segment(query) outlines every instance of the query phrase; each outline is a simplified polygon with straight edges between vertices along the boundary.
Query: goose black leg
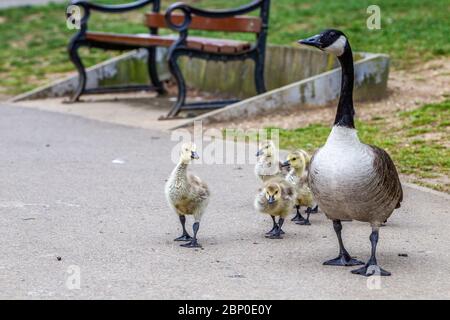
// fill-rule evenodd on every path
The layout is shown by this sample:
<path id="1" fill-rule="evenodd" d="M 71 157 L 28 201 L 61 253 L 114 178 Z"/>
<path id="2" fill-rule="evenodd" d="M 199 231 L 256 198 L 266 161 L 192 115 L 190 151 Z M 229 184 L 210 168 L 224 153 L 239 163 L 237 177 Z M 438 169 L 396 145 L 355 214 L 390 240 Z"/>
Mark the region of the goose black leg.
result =
<path id="1" fill-rule="evenodd" d="M 197 234 L 199 227 L 199 222 L 195 222 L 193 225 L 193 229 L 194 235 L 191 241 L 187 243 L 183 244 L 181 244 L 181 246 L 186 247 L 192 248 L 196 248 L 201 247 L 199 243 L 197 241 Z"/>
<path id="2" fill-rule="evenodd" d="M 282 230 L 282 226 L 284 222 L 284 218 L 280 217 L 278 223 L 277 229 L 276 230 L 273 234 L 268 237 L 271 239 L 282 239 L 282 237 L 281 235 L 285 233 Z"/>
<path id="3" fill-rule="evenodd" d="M 184 215 L 179 215 L 179 218 L 182 225 L 183 232 L 181 236 L 173 240 L 176 241 L 191 241 L 192 239 L 192 238 L 188 233 L 186 230 L 185 225 L 186 219 Z"/>
<path id="4" fill-rule="evenodd" d="M 360 265 L 364 264 L 364 263 L 351 257 L 345 248 L 342 240 L 341 233 L 342 228 L 341 221 L 339 220 L 333 220 L 333 227 L 336 233 L 338 239 L 339 245 L 339 255 L 337 258 L 329 260 L 323 263 L 324 265 L 339 266 L 351 266 Z"/>
<path id="5" fill-rule="evenodd" d="M 376 256 L 376 249 L 378 241 L 379 235 L 378 227 L 374 227 L 370 236 L 371 246 L 371 256 L 368 262 L 362 267 L 358 269 L 350 271 L 354 274 L 357 274 L 365 276 L 377 275 L 380 276 L 390 276 L 391 273 L 379 267 L 377 263 Z"/>
<path id="6" fill-rule="evenodd" d="M 311 212 L 312 209 L 309 207 L 308 207 L 305 212 L 307 214 L 307 218 L 296 222 L 294 223 L 301 225 L 311 225 L 310 221 L 309 220 L 309 219 Z"/>
<path id="7" fill-rule="evenodd" d="M 306 221 L 305 220 L 301 214 L 300 211 L 300 206 L 298 205 L 295 206 L 296 210 L 296 215 L 290 220 L 293 221 L 297 223 L 298 222 Z"/>

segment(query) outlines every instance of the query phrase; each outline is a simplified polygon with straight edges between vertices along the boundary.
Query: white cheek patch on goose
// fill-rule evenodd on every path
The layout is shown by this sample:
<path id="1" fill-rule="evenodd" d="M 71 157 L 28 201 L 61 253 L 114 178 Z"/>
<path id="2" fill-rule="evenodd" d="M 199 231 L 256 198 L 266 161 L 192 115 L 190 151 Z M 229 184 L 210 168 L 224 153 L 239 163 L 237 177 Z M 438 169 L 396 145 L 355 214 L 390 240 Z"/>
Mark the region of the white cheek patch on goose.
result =
<path id="1" fill-rule="evenodd" d="M 334 43 L 327 47 L 323 49 L 324 51 L 335 54 L 336 56 L 340 56 L 344 53 L 345 47 L 347 41 L 346 37 L 345 37 L 341 35 Z"/>

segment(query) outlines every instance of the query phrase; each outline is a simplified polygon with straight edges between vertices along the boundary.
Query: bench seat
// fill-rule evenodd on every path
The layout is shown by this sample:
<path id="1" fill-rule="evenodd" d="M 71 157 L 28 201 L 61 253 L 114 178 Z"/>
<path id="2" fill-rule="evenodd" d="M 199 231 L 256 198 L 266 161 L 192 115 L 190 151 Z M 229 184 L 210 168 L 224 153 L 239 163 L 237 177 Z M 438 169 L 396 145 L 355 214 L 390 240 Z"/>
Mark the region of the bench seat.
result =
<path id="1" fill-rule="evenodd" d="M 169 47 L 179 38 L 175 35 L 162 35 L 140 34 L 123 34 L 99 32 L 86 32 L 86 39 L 92 41 L 103 43 L 111 43 L 125 45 L 144 47 L 152 47 L 154 46 Z M 187 41 L 187 48 L 205 52 L 212 53 L 240 54 L 250 50 L 251 48 L 251 43 L 247 42 L 224 39 L 215 39 L 203 37 L 188 36 Z"/>

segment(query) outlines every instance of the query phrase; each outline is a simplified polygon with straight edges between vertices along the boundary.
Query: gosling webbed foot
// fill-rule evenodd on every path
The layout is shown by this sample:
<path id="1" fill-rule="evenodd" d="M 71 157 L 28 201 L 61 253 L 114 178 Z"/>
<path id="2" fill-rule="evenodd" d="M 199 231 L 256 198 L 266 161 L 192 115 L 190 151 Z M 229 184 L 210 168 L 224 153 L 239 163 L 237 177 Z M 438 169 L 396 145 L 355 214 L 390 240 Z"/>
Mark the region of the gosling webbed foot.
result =
<path id="1" fill-rule="evenodd" d="M 340 254 L 337 258 L 329 260 L 324 262 L 323 265 L 336 266 L 349 266 L 364 265 L 364 262 L 361 261 L 353 258 L 348 255 L 342 254 Z"/>
<path id="2" fill-rule="evenodd" d="M 277 233 L 275 233 L 271 235 L 267 236 L 265 236 L 269 239 L 283 239 L 282 235 L 281 237 L 281 232 Z"/>
<path id="3" fill-rule="evenodd" d="M 173 240 L 176 241 L 191 241 L 193 238 L 188 234 L 183 234 L 183 235 Z"/>
<path id="4" fill-rule="evenodd" d="M 307 226 L 311 225 L 310 221 L 305 219 L 303 219 L 303 220 L 295 222 L 296 224 L 301 225 L 309 225 Z"/>
<path id="5" fill-rule="evenodd" d="M 318 213 L 318 205 L 315 206 L 315 207 L 310 210 L 311 215 L 312 214 L 314 214 Z"/>
<path id="6" fill-rule="evenodd" d="M 296 224 L 301 225 L 311 225 L 310 221 L 309 220 L 310 214 L 312 209 L 309 206 L 305 212 L 307 214 L 307 218 L 305 220 L 302 216 L 302 219 L 298 221 L 295 222 Z"/>
<path id="7" fill-rule="evenodd" d="M 281 235 L 285 234 L 285 233 L 282 229 L 278 232 L 278 229 L 272 229 L 272 230 L 266 233 L 265 236 L 266 238 L 270 238 L 278 233 L 280 234 Z"/>
<path id="8" fill-rule="evenodd" d="M 265 233 L 265 235 L 271 235 L 275 233 L 277 229 L 277 226 L 274 226 L 271 230 Z"/>
<path id="9" fill-rule="evenodd" d="M 180 245 L 180 246 L 188 248 L 201 248 L 201 246 L 198 242 L 197 240 L 193 239 L 193 240 L 187 243 L 183 244 Z"/>
<path id="10" fill-rule="evenodd" d="M 304 219 L 298 211 L 295 216 L 290 220 L 293 221 L 295 221 L 293 222 L 304 220 Z"/>
<path id="11" fill-rule="evenodd" d="M 358 269 L 352 270 L 351 273 L 361 275 L 368 277 L 373 275 L 384 276 L 389 276 L 392 274 L 391 273 L 383 269 L 376 264 L 369 264 L 369 263 L 364 266 Z"/>

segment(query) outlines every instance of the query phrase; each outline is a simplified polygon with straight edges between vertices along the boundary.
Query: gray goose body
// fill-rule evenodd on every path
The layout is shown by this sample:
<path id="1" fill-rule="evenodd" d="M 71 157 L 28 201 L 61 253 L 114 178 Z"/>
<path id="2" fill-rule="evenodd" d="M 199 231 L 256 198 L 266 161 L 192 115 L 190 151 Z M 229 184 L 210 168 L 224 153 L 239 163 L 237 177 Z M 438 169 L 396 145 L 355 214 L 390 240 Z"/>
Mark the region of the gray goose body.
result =
<path id="1" fill-rule="evenodd" d="M 365 144 L 360 142 L 355 129 L 335 126 L 332 131 L 325 145 L 314 154 L 310 167 L 309 176 L 309 184 L 316 200 L 328 218 L 334 220 L 342 220 L 351 219 L 370 223 L 375 226 L 380 226 L 392 213 L 399 205 L 402 199 L 402 189 L 395 166 L 388 154 L 380 148 Z"/>
<path id="2" fill-rule="evenodd" d="M 329 29 L 317 35 L 300 41 L 301 44 L 314 47 L 337 56 L 342 68 L 341 90 L 334 125 L 325 145 L 314 154 L 310 164 L 308 180 L 315 199 L 327 217 L 333 221 L 333 227 L 338 239 L 339 249 L 339 254 L 337 258 L 326 261 L 323 265 L 342 266 L 365 265 L 360 268 L 352 271 L 352 273 L 368 276 L 375 274 L 383 276 L 390 276 L 389 272 L 379 267 L 376 258 L 376 252 L 379 236 L 379 228 L 383 222 L 389 218 L 395 208 L 399 208 L 403 197 L 402 187 L 394 164 L 387 152 L 377 147 L 361 143 L 355 131 L 353 98 L 354 70 L 352 50 L 345 34 L 338 30 Z M 372 249 L 370 257 L 366 264 L 351 257 L 344 246 L 341 234 L 342 228 L 341 220 L 356 220 L 370 223 L 372 227 L 370 239 Z"/>

